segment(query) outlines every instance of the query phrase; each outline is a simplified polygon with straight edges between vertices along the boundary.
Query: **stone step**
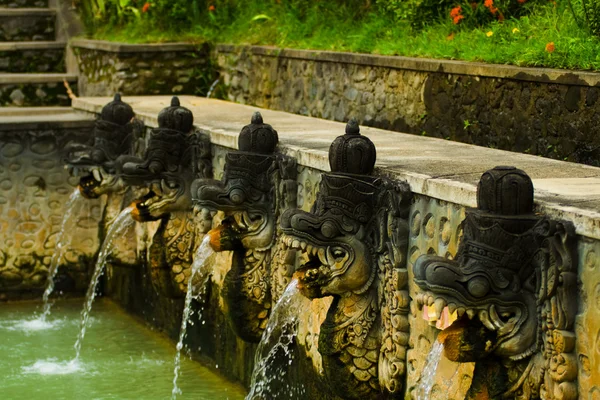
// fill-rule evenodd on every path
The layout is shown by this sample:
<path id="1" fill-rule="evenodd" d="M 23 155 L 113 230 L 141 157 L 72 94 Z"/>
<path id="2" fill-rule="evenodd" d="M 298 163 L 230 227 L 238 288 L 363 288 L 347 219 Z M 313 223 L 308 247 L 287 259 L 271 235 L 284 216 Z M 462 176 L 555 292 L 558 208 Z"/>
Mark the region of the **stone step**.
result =
<path id="1" fill-rule="evenodd" d="M 48 8 L 48 0 L 0 0 L 0 8 Z"/>
<path id="2" fill-rule="evenodd" d="M 44 72 L 61 73 L 65 72 L 65 56 L 66 42 L 50 42 L 40 41 L 38 42 L 0 42 L 0 73 L 8 72 L 13 73 L 31 73 Z"/>
<path id="3" fill-rule="evenodd" d="M 44 106 L 69 106 L 71 101 L 64 83 L 66 81 L 75 95 L 77 88 L 77 76 L 73 74 L 57 74 L 47 73 L 45 74 L 0 74 L 0 107 L 13 106 L 19 107 Z"/>
<path id="4" fill-rule="evenodd" d="M 69 107 L 2 107 L 0 110 L 0 132 L 5 131 L 28 130 L 41 130 L 57 128 L 87 128 L 91 132 L 95 118 L 90 114 L 76 111 Z"/>
<path id="5" fill-rule="evenodd" d="M 2 8 L 0 11 L 0 41 L 51 41 L 55 40 L 55 30 L 56 10 L 45 8 L 18 8 L 14 9 Z"/>

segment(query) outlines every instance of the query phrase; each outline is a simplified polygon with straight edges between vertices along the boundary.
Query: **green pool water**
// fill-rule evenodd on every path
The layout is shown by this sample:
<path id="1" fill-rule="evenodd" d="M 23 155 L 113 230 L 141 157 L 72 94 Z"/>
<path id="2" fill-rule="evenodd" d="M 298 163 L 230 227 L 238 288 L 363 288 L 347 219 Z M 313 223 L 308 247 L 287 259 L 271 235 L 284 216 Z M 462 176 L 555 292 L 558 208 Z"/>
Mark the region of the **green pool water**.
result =
<path id="1" fill-rule="evenodd" d="M 36 330 L 36 326 L 22 327 L 23 321 L 32 321 L 34 312 L 39 313 L 39 305 L 31 303 L 0 304 L 0 400 L 48 400 L 151 399 L 169 399 L 171 395 L 173 374 L 174 344 L 160 334 L 152 331 L 107 300 L 99 300 L 94 304 L 90 325 L 87 330 L 79 363 L 68 362 L 75 356 L 73 346 L 79 331 L 79 315 L 83 301 L 72 301 L 56 304 L 48 321 L 53 325 L 50 329 Z M 245 392 L 240 386 L 231 383 L 189 358 L 182 357 L 182 372 L 178 380 L 178 386 L 182 392 L 178 399 L 236 400 L 244 398 Z"/>

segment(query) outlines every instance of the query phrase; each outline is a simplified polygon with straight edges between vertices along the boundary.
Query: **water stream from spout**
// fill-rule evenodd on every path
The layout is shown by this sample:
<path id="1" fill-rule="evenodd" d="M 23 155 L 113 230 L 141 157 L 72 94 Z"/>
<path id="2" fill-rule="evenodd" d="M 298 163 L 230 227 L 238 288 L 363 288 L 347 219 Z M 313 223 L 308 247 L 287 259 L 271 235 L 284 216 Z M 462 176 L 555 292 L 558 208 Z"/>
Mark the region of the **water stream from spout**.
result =
<path id="1" fill-rule="evenodd" d="M 83 309 L 81 313 L 80 330 L 77 340 L 74 346 L 76 353 L 75 361 L 79 360 L 82 345 L 85 335 L 93 302 L 96 295 L 96 289 L 106 264 L 107 258 L 111 253 L 113 246 L 114 239 L 126 229 L 135 223 L 130 214 L 134 207 L 128 207 L 121 212 L 110 227 L 102 244 L 100 250 L 93 274 L 87 291 Z"/>
<path id="2" fill-rule="evenodd" d="M 297 286 L 298 281 L 294 279 L 290 283 L 274 307 L 269 318 L 267 326 L 263 333 L 255 355 L 255 360 L 251 383 L 251 389 L 245 400 L 276 398 L 283 398 L 285 394 L 277 393 L 272 393 L 275 389 L 271 386 L 278 378 L 282 384 L 286 372 L 285 368 L 278 367 L 287 362 L 287 366 L 291 365 L 294 359 L 292 346 L 297 335 L 298 321 L 301 310 L 308 308 L 309 300 L 300 293 Z M 297 391 L 301 397 L 304 388 L 294 388 L 288 382 L 285 398 L 292 398 L 293 392 Z"/>
<path id="3" fill-rule="evenodd" d="M 217 84 L 219 83 L 220 79 L 216 79 L 211 85 L 207 93 L 206 98 L 210 98 Z"/>
<path id="4" fill-rule="evenodd" d="M 176 354 L 174 362 L 174 369 L 173 386 L 170 399 L 175 400 L 178 394 L 183 393 L 176 384 L 180 373 L 181 363 L 181 354 L 188 324 L 192 313 L 192 300 L 197 300 L 204 294 L 210 273 L 210 269 L 212 265 L 208 260 L 214 252 L 210 246 L 210 237 L 206 235 L 197 250 L 193 258 L 190 276 L 188 277 L 187 290 L 185 301 L 178 342 L 176 346 Z M 197 319 L 201 320 L 203 316 L 199 315 Z"/>
<path id="5" fill-rule="evenodd" d="M 49 300 L 55 286 L 54 280 L 58 271 L 59 263 L 64 251 L 64 248 L 66 244 L 65 235 L 68 223 L 69 223 L 73 215 L 78 215 L 75 211 L 80 209 L 80 200 L 83 198 L 78 188 L 76 188 L 71 195 L 66 205 L 66 210 L 62 221 L 60 230 L 57 236 L 55 250 L 51 258 L 47 280 L 47 284 L 43 296 L 43 310 L 39 319 L 43 323 L 50 314 L 52 305 Z"/>
<path id="6" fill-rule="evenodd" d="M 421 375 L 421 382 L 417 389 L 417 400 L 430 400 L 431 391 L 434 383 L 438 365 L 442 356 L 443 344 L 436 339 L 428 355 Z"/>

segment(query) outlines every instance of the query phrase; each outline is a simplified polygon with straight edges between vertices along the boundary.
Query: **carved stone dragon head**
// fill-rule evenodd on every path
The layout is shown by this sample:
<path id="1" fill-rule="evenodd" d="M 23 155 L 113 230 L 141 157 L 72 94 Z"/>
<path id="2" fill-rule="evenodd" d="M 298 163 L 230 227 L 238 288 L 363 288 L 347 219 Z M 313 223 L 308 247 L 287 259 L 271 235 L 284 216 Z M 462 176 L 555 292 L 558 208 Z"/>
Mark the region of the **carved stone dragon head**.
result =
<path id="1" fill-rule="evenodd" d="M 134 112 L 130 105 L 121 101 L 120 95 L 116 94 L 113 101 L 104 106 L 98 118 L 95 123 L 93 135 L 93 145 L 76 144 L 68 146 L 66 150 L 66 163 L 74 174 L 79 175 L 83 172 L 78 187 L 83 196 L 87 198 L 97 198 L 103 194 L 122 190 L 125 185 L 118 175 L 118 171 L 123 160 L 134 155 L 139 142 L 144 130 L 144 123 L 134 118 Z"/>
<path id="2" fill-rule="evenodd" d="M 209 176 L 212 172 L 210 165 L 210 145 L 207 138 L 201 137 L 199 133 L 193 131 L 193 113 L 188 109 L 181 106 L 178 97 L 173 97 L 171 105 L 160 112 L 158 118 L 158 127 L 151 131 L 146 152 L 143 159 L 130 158 L 122 165 L 121 178 L 129 185 L 150 187 L 148 191 L 142 198 L 134 201 L 132 214 L 133 218 L 141 222 L 159 220 L 172 212 L 179 211 L 191 210 L 191 183 L 198 175 Z"/>
<path id="3" fill-rule="evenodd" d="M 227 153 L 223 181 L 202 179 L 196 180 L 193 185 L 194 204 L 200 208 L 223 211 L 225 218 L 218 229 L 211 236 L 211 244 L 216 251 L 243 249 L 267 249 L 272 245 L 274 237 L 274 212 L 275 190 L 273 176 L 276 169 L 277 158 L 274 153 L 278 140 L 277 133 L 270 125 L 263 123 L 261 114 L 257 112 L 252 116 L 251 124 L 246 126 L 241 130 L 238 141 L 239 151 Z"/>
<path id="4" fill-rule="evenodd" d="M 242 339 L 253 342 L 259 341 L 270 311 L 271 301 L 268 273 L 271 261 L 271 249 L 275 243 L 278 180 L 282 177 L 280 169 L 282 157 L 274 154 L 278 141 L 277 132 L 269 125 L 264 123 L 260 113 L 256 112 L 252 117 L 251 122 L 241 130 L 238 141 L 239 151 L 227 153 L 223 180 L 198 179 L 194 182 L 192 190 L 194 204 L 196 208 L 224 212 L 225 217 L 219 226 L 209 232 L 211 246 L 217 251 L 234 250 L 233 264 L 226 278 L 224 297 L 229 309 L 231 325 Z"/>
<path id="5" fill-rule="evenodd" d="M 299 288 L 308 298 L 314 298 L 351 292 L 362 291 L 372 283 L 375 273 L 373 248 L 369 247 L 368 226 L 375 212 L 379 180 L 370 175 L 374 167 L 376 156 L 375 146 L 367 137 L 360 135 L 356 122 L 351 120 L 346 129 L 346 134 L 335 139 L 330 148 L 329 157 L 332 173 L 323 174 L 316 203 L 311 213 L 295 210 L 288 210 L 283 214 L 281 222 L 284 238 L 290 248 L 301 250 L 306 256 L 306 262 L 297 269 L 296 275 L 299 279 Z"/>
<path id="6" fill-rule="evenodd" d="M 475 374 L 468 398 L 484 390 L 490 397 L 521 393 L 517 398 L 537 398 L 541 389 L 541 378 L 535 376 L 543 367 L 537 356 L 543 350 L 550 352 L 542 332 L 556 329 L 552 318 L 561 318 L 558 324 L 570 329 L 572 323 L 565 322 L 576 314 L 572 304 L 564 303 L 562 310 L 550 297 L 561 291 L 571 290 L 572 259 L 566 246 L 567 228 L 533 213 L 533 184 L 527 173 L 513 167 L 497 167 L 482 174 L 477 191 L 478 208 L 467 210 L 463 224 L 464 234 L 454 261 L 431 255 L 421 255 L 414 265 L 415 282 L 424 291 L 417 296 L 417 303 L 434 307 L 438 316 L 447 305 L 450 312 L 457 312 L 459 320 L 441 333 L 438 339 L 444 344 L 446 357 L 456 362 L 476 362 Z M 562 283 L 548 281 L 548 273 L 561 275 Z M 545 316 L 544 307 L 555 308 Z M 511 368 L 498 367 L 512 362 Z"/>
<path id="7" fill-rule="evenodd" d="M 335 139 L 329 150 L 331 173 L 323 174 L 316 201 L 310 213 L 299 210 L 288 210 L 282 216 L 280 223 L 285 244 L 302 252 L 303 261 L 295 270 L 299 291 L 310 299 L 334 296 L 325 321 L 320 328 L 318 349 L 323 358 L 323 367 L 328 384 L 335 394 L 348 399 L 379 399 L 402 394 L 405 356 L 407 341 L 392 343 L 392 337 L 406 337 L 408 305 L 406 258 L 408 234 L 407 216 L 411 197 L 408 184 L 371 176 L 376 158 L 376 147 L 367 137 L 360 135 L 358 124 L 352 119 L 346 127 L 346 134 Z"/>

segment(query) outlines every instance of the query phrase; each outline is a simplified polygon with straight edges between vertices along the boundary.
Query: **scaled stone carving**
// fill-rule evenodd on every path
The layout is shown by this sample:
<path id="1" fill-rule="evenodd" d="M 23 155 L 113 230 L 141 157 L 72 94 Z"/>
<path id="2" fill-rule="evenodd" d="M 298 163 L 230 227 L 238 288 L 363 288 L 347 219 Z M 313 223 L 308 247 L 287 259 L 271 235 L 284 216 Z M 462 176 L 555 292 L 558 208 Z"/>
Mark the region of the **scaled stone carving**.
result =
<path id="1" fill-rule="evenodd" d="M 311 299 L 333 296 L 333 300 L 319 334 L 318 349 L 321 354 L 326 381 L 336 395 L 349 399 L 401 398 L 404 390 L 405 362 L 408 343 L 408 324 L 409 302 L 406 262 L 409 229 L 407 221 L 411 198 L 408 184 L 372 176 L 376 155 L 375 147 L 369 139 L 360 135 L 357 122 L 353 120 L 348 123 L 345 135 L 338 137 L 332 144 L 328 155 L 332 173 L 323 174 L 316 202 L 311 213 L 299 210 L 288 210 L 282 216 L 281 225 L 284 236 L 283 240 L 290 248 L 301 250 L 304 261 L 295 272 L 301 293 Z"/>
<path id="2" fill-rule="evenodd" d="M 429 255 L 421 255 L 414 266 L 415 281 L 424 292 L 417 295 L 417 303 L 434 307 L 438 315 L 447 304 L 450 312 L 457 312 L 459 319 L 448 328 L 441 332 L 438 338 L 444 345 L 444 353 L 451 361 L 475 363 L 473 380 L 466 399 L 577 399 L 577 361 L 575 351 L 574 321 L 577 310 L 576 246 L 574 242 L 574 229 L 569 223 L 550 220 L 533 213 L 533 185 L 526 173 L 513 167 L 497 167 L 483 174 L 478 187 L 478 208 L 467 210 L 464 225 L 464 234 L 455 261 Z"/>
<path id="3" fill-rule="evenodd" d="M 149 191 L 133 204 L 134 208 L 132 215 L 137 221 L 144 222 L 158 220 L 175 211 L 187 211 L 191 209 L 190 185 L 196 177 L 212 177 L 212 166 L 210 156 L 210 143 L 209 138 L 193 130 L 193 113 L 188 109 L 181 106 L 178 97 L 173 97 L 170 107 L 163 109 L 158 116 L 159 127 L 151 130 L 146 151 L 143 158 L 132 158 L 123 164 L 121 175 L 127 184 L 132 185 L 149 187 Z"/>
<path id="4" fill-rule="evenodd" d="M 79 180 L 79 190 L 85 198 L 97 198 L 106 193 L 120 192 L 126 187 L 118 173 L 121 163 L 129 157 L 135 156 L 143 145 L 144 123 L 134 117 L 134 112 L 130 105 L 121 101 L 120 95 L 116 94 L 113 101 L 104 106 L 95 124 L 92 145 L 78 144 L 69 144 L 66 149 L 66 162 L 75 176 L 85 173 Z"/>
<path id="5" fill-rule="evenodd" d="M 261 115 L 257 112 L 252 117 L 251 124 L 244 127 L 239 136 L 239 151 L 227 153 L 223 180 L 197 180 L 192 190 L 196 206 L 203 209 L 224 211 L 225 217 L 218 227 L 209 232 L 212 247 L 217 251 L 233 250 L 232 266 L 225 279 L 224 296 L 232 329 L 245 341 L 258 342 L 266 325 L 272 305 L 273 298 L 277 299 L 288 282 L 271 281 L 273 276 L 291 276 L 290 266 L 294 260 L 277 238 L 277 224 L 280 210 L 295 206 L 296 196 L 296 161 L 274 153 L 278 140 L 277 132 L 269 125 L 264 123 Z"/>
<path id="6" fill-rule="evenodd" d="M 160 221 L 160 225 L 152 239 L 148 253 L 152 281 L 158 291 L 170 297 L 179 297 L 185 295 L 194 251 L 200 241 L 203 234 L 202 227 L 196 227 L 193 221 L 190 186 L 195 178 L 212 176 L 210 143 L 207 137 L 193 130 L 193 113 L 188 109 L 181 106 L 177 97 L 173 97 L 171 105 L 160 112 L 158 118 L 159 127 L 151 130 L 149 138 L 148 146 L 143 158 L 129 158 L 122 166 L 121 177 L 129 185 L 149 187 L 147 193 L 133 202 L 132 217 L 141 222 Z"/>

